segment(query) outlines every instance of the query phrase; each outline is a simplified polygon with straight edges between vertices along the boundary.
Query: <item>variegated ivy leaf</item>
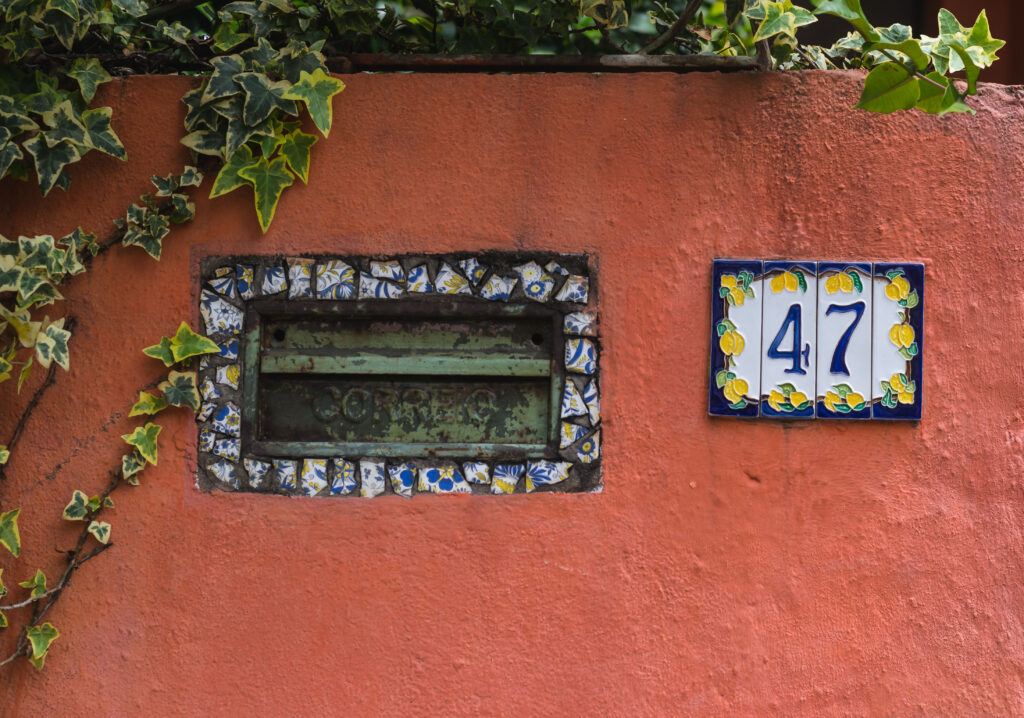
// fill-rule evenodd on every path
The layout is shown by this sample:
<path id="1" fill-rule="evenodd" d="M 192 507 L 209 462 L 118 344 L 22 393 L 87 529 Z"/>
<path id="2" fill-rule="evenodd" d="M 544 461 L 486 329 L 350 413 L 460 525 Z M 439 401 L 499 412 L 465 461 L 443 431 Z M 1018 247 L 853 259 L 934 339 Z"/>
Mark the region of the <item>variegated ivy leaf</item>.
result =
<path id="1" fill-rule="evenodd" d="M 191 357 L 207 354 L 219 353 L 220 349 L 216 343 L 204 336 L 196 333 L 183 321 L 180 325 L 175 335 L 171 340 L 171 350 L 175 362 L 180 362 Z"/>
<path id="2" fill-rule="evenodd" d="M 252 152 L 248 146 L 242 145 L 221 168 L 211 188 L 210 198 L 218 197 L 244 185 L 251 185 L 252 183 L 238 174 L 240 170 L 255 164 Z"/>
<path id="3" fill-rule="evenodd" d="M 157 464 L 157 439 L 162 427 L 152 423 L 148 423 L 144 426 L 137 427 L 131 434 L 122 435 L 122 439 L 128 444 L 134 447 L 138 450 L 139 455 L 149 463 L 155 465 Z"/>
<path id="4" fill-rule="evenodd" d="M 91 102 L 99 85 L 110 81 L 111 77 L 96 58 L 83 59 L 79 58 L 74 61 L 66 74 L 77 82 L 82 96 L 87 105 Z"/>
<path id="5" fill-rule="evenodd" d="M 200 402 L 200 396 L 196 384 L 196 372 L 181 372 L 171 371 L 168 376 L 168 380 L 161 383 L 158 387 L 164 394 L 169 405 L 176 406 L 188 406 L 194 411 L 198 410 Z"/>
<path id="6" fill-rule="evenodd" d="M 29 377 L 33 363 L 33 358 L 28 356 L 19 374 L 17 385 L 17 391 L 20 395 L 20 391 L 24 383 Z"/>
<path id="7" fill-rule="evenodd" d="M 345 83 L 330 76 L 318 67 L 313 73 L 301 71 L 299 81 L 292 86 L 283 96 L 288 99 L 304 102 L 314 123 L 326 138 L 332 126 L 333 116 L 331 98 L 345 89 Z"/>
<path id="8" fill-rule="evenodd" d="M 13 364 L 5 358 L 0 357 L 0 381 L 8 380 L 11 376 L 10 372 L 13 368 Z"/>
<path id="9" fill-rule="evenodd" d="M 137 473 L 138 475 L 145 466 L 145 460 L 136 450 L 131 453 L 125 454 L 122 458 L 122 477 L 132 485 L 138 485 Z"/>
<path id="10" fill-rule="evenodd" d="M 0 545 L 3 545 L 10 553 L 16 557 L 20 556 L 20 533 L 18 527 L 17 520 L 20 513 L 20 507 L 0 514 Z"/>
<path id="11" fill-rule="evenodd" d="M 153 415 L 166 408 L 167 405 L 163 398 L 154 395 L 144 391 L 140 392 L 138 401 L 131 408 L 129 416 L 132 417 L 140 415 Z"/>
<path id="12" fill-rule="evenodd" d="M 47 580 L 45 575 L 41 569 L 37 569 L 35 575 L 31 578 L 23 582 L 19 582 L 19 586 L 29 589 L 31 589 L 30 598 L 37 598 L 46 594 L 47 590 Z"/>
<path id="13" fill-rule="evenodd" d="M 115 508 L 115 503 L 112 498 L 108 496 L 103 499 L 103 507 L 112 509 Z"/>
<path id="14" fill-rule="evenodd" d="M 628 26 L 628 16 L 624 0 L 580 0 L 580 13 L 591 18 L 600 26 L 610 30 Z"/>
<path id="15" fill-rule="evenodd" d="M 811 12 L 793 4 L 792 0 L 784 0 L 780 2 L 774 2 L 767 0 L 762 0 L 756 8 L 748 12 L 749 17 L 756 19 L 756 14 L 761 14 L 761 20 L 753 37 L 754 42 L 767 39 L 780 34 L 791 37 L 795 37 L 797 27 L 813 23 L 818 21 Z"/>
<path id="16" fill-rule="evenodd" d="M 64 322 L 63 318 L 51 324 L 47 317 L 44 321 L 44 327 L 37 336 L 35 346 L 37 360 L 44 368 L 48 368 L 51 362 L 55 362 L 65 370 L 69 370 L 69 356 L 68 343 L 71 333 L 63 328 Z"/>
<path id="17" fill-rule="evenodd" d="M 32 654 L 29 658 L 31 663 L 38 670 L 42 670 L 47 653 L 51 645 L 59 636 L 59 631 L 50 623 L 48 622 L 40 626 L 31 626 L 26 629 L 26 636 L 30 642 L 32 649 Z"/>
<path id="18" fill-rule="evenodd" d="M 268 162 L 266 158 L 261 158 L 254 164 L 240 169 L 237 174 L 251 183 L 254 189 L 254 195 L 256 210 L 261 228 L 265 233 L 273 219 L 280 196 L 284 189 L 294 183 L 294 177 L 286 166 L 286 159 L 278 157 Z"/>
<path id="19" fill-rule="evenodd" d="M 166 336 L 161 339 L 159 344 L 144 348 L 143 353 L 148 356 L 159 359 L 168 367 L 172 366 L 175 362 L 174 355 L 172 349 L 172 340 Z"/>
<path id="20" fill-rule="evenodd" d="M 76 489 L 73 493 L 73 497 L 62 513 L 62 518 L 66 520 L 73 521 L 82 520 L 86 517 L 90 510 L 88 498 L 84 492 Z"/>
<path id="21" fill-rule="evenodd" d="M 286 81 L 271 81 L 265 74 L 254 72 L 243 72 L 235 75 L 234 79 L 245 92 L 245 98 L 242 117 L 246 125 L 252 127 L 258 125 L 268 118 L 275 109 L 279 109 L 291 115 L 297 115 L 297 108 L 292 100 L 299 99 L 288 95 L 293 86 Z"/>
<path id="22" fill-rule="evenodd" d="M 194 131 L 204 128 L 211 131 L 216 131 L 220 116 L 215 111 L 213 105 L 201 104 L 202 88 L 200 87 L 187 93 L 182 97 L 182 101 L 188 108 L 184 123 L 187 130 Z"/>
<path id="23" fill-rule="evenodd" d="M 8 627 L 8 620 L 5 614 L 0 610 L 0 628 L 4 628 Z M 1 597 L 4 594 L 0 594 Z"/>
<path id="24" fill-rule="evenodd" d="M 112 112 L 111 107 L 100 107 L 84 111 L 81 116 L 86 131 L 85 145 L 123 161 L 127 161 L 127 155 L 123 145 L 118 137 L 111 128 L 110 123 Z"/>
<path id="25" fill-rule="evenodd" d="M 98 495 L 94 495 L 88 499 L 87 504 L 89 510 L 94 512 L 100 509 L 101 503 L 100 497 Z"/>
<path id="26" fill-rule="evenodd" d="M 244 71 L 244 64 L 240 55 L 225 55 L 212 58 L 210 62 L 214 69 L 204 86 L 201 97 L 201 104 L 207 104 L 234 95 L 241 93 L 242 89 L 234 79 L 235 75 Z"/>
<path id="27" fill-rule="evenodd" d="M 27 309 L 19 309 L 15 311 L 10 311 L 0 303 L 0 314 L 10 325 L 15 331 L 22 346 L 27 348 L 34 346 L 38 334 L 42 323 L 37 321 L 31 321 L 29 313 Z"/>
<path id="28" fill-rule="evenodd" d="M 33 156 L 40 190 L 44 198 L 56 184 L 64 167 L 69 164 L 79 160 L 81 155 L 75 145 L 67 141 L 60 141 L 50 145 L 44 138 L 44 134 L 40 133 L 23 143 L 23 147 Z"/>
<path id="29" fill-rule="evenodd" d="M 315 135 L 303 133 L 297 130 L 284 137 L 279 153 L 284 157 L 290 168 L 304 183 L 308 183 L 310 156 L 310 148 L 319 140 Z"/>
<path id="30" fill-rule="evenodd" d="M 0 465 L 6 464 L 8 461 L 10 456 L 10 452 L 6 445 L 0 445 Z"/>
<path id="31" fill-rule="evenodd" d="M 87 531 L 91 534 L 102 544 L 108 543 L 110 536 L 111 526 L 108 522 L 97 521 L 93 520 L 88 526 Z"/>
<path id="32" fill-rule="evenodd" d="M 14 162 L 24 157 L 20 147 L 16 143 L 9 141 L 5 137 L 0 143 L 0 180 L 4 177 Z M 5 128 L 0 128 L 0 135 L 10 132 Z"/>
<path id="33" fill-rule="evenodd" d="M 190 165 L 186 165 L 183 170 L 182 174 L 178 176 L 179 182 L 179 187 L 199 187 L 205 175 L 195 167 Z"/>
<path id="34" fill-rule="evenodd" d="M 219 157 L 223 160 L 224 152 L 225 138 L 223 134 L 212 130 L 196 130 L 182 138 L 180 142 L 197 153 Z"/>

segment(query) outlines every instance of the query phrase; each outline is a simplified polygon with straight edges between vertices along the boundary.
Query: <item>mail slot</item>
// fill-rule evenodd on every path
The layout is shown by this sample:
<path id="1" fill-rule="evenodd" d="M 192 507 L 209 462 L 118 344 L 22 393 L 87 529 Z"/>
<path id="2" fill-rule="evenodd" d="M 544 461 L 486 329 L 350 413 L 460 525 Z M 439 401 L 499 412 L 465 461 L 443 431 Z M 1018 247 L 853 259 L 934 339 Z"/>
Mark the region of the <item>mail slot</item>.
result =
<path id="1" fill-rule="evenodd" d="M 250 302 L 248 309 L 245 354 L 245 404 L 252 409 L 243 413 L 243 439 L 254 453 L 267 456 L 504 457 L 540 457 L 557 450 L 558 408 L 563 385 L 555 358 L 564 351 L 560 316 L 542 306 L 514 305 L 490 306 L 452 300 L 399 305 L 385 302 Z"/>

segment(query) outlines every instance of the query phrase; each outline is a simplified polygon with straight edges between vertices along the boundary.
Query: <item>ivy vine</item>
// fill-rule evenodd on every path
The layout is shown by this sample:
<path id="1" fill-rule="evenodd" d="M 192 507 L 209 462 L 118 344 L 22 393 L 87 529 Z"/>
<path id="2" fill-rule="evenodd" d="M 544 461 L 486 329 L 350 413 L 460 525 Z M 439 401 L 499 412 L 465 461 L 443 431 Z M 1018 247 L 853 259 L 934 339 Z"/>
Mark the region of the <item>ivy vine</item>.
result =
<path id="1" fill-rule="evenodd" d="M 984 11 L 967 27 L 946 10 L 939 11 L 937 37 L 915 36 L 908 25 L 873 26 L 857 0 L 811 0 L 812 10 L 785 0 L 533 0 L 233 0 L 0 0 L 0 182 L 34 181 L 43 195 L 72 186 L 73 165 L 93 150 L 125 162 L 128 158 L 110 107 L 94 105 L 100 87 L 115 77 L 141 73 L 194 74 L 197 84 L 182 97 L 186 112 L 181 142 L 193 152 L 194 163 L 179 174 L 151 178 L 156 191 L 141 195 L 103 240 L 80 228 L 65 236 L 0 237 L 0 380 L 20 391 L 36 365 L 48 371 L 0 455 L 0 473 L 29 416 L 58 367 L 68 371 L 74 317 L 59 307 L 62 283 L 86 271 L 93 258 L 117 245 L 140 248 L 158 261 L 170 228 L 195 217 L 191 196 L 211 174 L 210 198 L 249 187 L 262 231 L 268 230 L 285 188 L 309 180 L 312 148 L 332 130 L 334 99 L 346 86 L 328 71 L 330 58 L 361 53 L 713 55 L 721 58 L 756 57 L 762 69 L 851 68 L 868 71 L 857 107 L 878 114 L 910 109 L 936 115 L 969 111 L 980 71 L 994 62 L 1003 42 L 992 37 Z M 18 584 L 28 595 L 0 607 L 0 627 L 7 627 L 9 613 L 23 618 L 13 653 L 0 666 L 24 655 L 39 669 L 59 631 L 43 619 L 80 566 L 110 546 L 111 525 L 100 517 L 114 507 L 111 495 L 122 482 L 135 483 L 145 466 L 156 463 L 159 426 L 148 419 L 170 407 L 197 408 L 199 399 L 189 362 L 217 346 L 185 325 L 146 351 L 171 369 L 154 394 L 143 389 L 129 414 L 147 419 L 123 438 L 131 448 L 99 493 L 75 490 L 62 516 L 84 526 L 59 578 L 51 587 L 42 569 Z M 797 34 L 824 14 L 844 19 L 852 30 L 829 47 L 801 44 Z M 16 557 L 20 554 L 19 508 L 0 512 L 0 544 Z M 0 598 L 7 593 L 0 568 Z"/>

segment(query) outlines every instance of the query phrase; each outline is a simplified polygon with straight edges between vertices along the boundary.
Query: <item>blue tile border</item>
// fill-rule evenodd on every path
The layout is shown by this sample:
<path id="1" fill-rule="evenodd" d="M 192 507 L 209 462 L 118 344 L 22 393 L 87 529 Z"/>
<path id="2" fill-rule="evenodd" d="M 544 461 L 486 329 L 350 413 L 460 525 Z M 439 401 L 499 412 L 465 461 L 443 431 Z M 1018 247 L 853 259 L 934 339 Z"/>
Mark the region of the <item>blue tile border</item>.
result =
<path id="1" fill-rule="evenodd" d="M 720 346 L 720 338 L 718 327 L 725 317 L 728 304 L 727 299 L 720 294 L 722 274 L 733 274 L 739 276 L 741 272 L 749 272 L 756 281 L 763 274 L 763 263 L 759 260 L 726 260 L 716 259 L 713 263 L 711 292 L 712 306 L 710 337 L 709 396 L 708 413 L 713 416 L 720 416 L 753 418 L 758 416 L 759 402 L 744 400 L 744 406 L 735 408 L 724 395 L 722 388 L 717 385 L 716 376 L 722 371 L 728 371 L 727 358 Z M 756 337 L 746 338 L 746 346 L 751 351 L 760 351 L 760 334 Z M 757 376 L 758 385 L 761 379 Z"/>
<path id="2" fill-rule="evenodd" d="M 913 402 L 908 404 L 901 402 L 897 396 L 894 406 L 885 404 L 884 399 L 873 404 L 872 411 L 872 419 L 889 419 L 920 420 L 922 415 L 923 395 L 923 363 L 922 358 L 924 351 L 923 319 L 925 303 L 924 290 L 924 265 L 917 263 L 874 263 L 873 277 L 889 279 L 891 283 L 895 276 L 903 276 L 909 284 L 908 297 L 899 299 L 900 305 L 905 307 L 904 314 L 906 322 L 913 329 L 914 337 L 913 347 L 917 349 L 908 360 L 905 375 L 913 384 Z"/>

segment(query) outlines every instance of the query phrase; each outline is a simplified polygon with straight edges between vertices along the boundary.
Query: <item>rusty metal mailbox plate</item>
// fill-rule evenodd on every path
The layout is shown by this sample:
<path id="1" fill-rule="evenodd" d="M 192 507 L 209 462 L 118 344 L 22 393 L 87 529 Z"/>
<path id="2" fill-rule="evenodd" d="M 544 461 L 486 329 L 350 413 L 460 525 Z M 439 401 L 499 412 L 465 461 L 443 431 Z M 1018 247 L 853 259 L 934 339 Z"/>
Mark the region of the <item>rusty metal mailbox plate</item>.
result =
<path id="1" fill-rule="evenodd" d="M 600 406 L 596 297 L 589 257 L 556 255 L 533 257 L 496 253 L 480 256 L 423 256 L 394 258 L 209 258 L 203 261 L 199 308 L 207 333 L 221 344 L 221 354 L 201 362 L 199 379 L 204 402 L 199 414 L 200 487 L 204 488 L 331 496 L 432 493 L 507 493 L 541 491 L 593 491 L 601 488 Z"/>

